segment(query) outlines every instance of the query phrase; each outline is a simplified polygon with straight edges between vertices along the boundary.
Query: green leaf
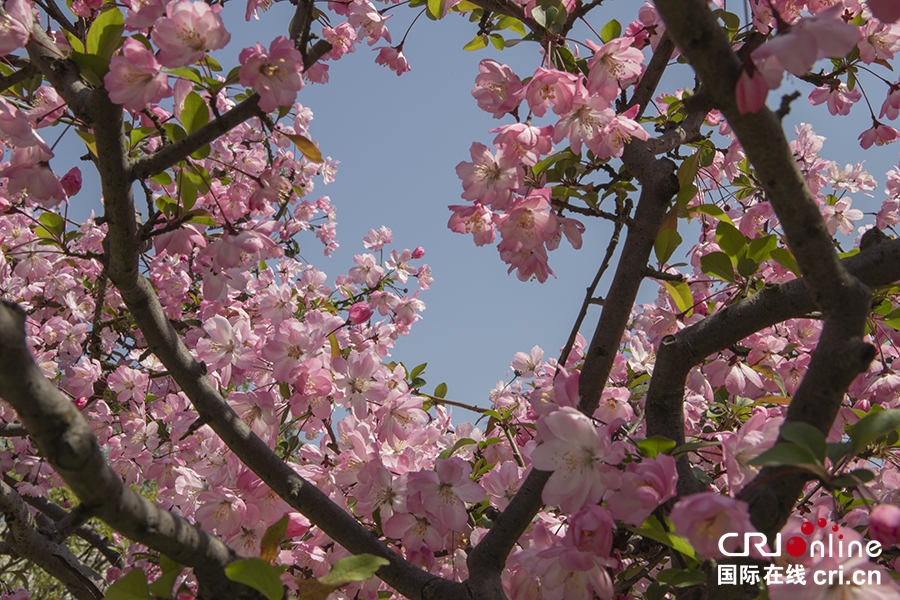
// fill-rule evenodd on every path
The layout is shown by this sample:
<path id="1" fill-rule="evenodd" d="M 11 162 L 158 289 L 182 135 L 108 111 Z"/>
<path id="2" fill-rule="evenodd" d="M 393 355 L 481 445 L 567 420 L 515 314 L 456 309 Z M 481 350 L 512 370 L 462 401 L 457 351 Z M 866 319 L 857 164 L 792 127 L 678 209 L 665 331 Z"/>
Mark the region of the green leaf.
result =
<path id="1" fill-rule="evenodd" d="M 105 600 L 152 600 L 148 586 L 145 573 L 140 569 L 132 569 L 123 577 L 111 585 L 106 592 Z"/>
<path id="2" fill-rule="evenodd" d="M 166 555 L 160 555 L 160 566 L 162 575 L 149 585 L 149 592 L 154 596 L 171 599 L 174 586 L 178 578 L 183 571 L 185 567 L 168 558 Z"/>
<path id="3" fill-rule="evenodd" d="M 780 436 L 785 439 L 807 449 L 820 462 L 824 462 L 826 455 L 826 443 L 824 435 L 815 427 L 805 422 L 796 422 L 792 421 L 783 423 L 780 430 Z"/>
<path id="4" fill-rule="evenodd" d="M 663 436 L 657 435 L 638 441 L 637 445 L 643 454 L 649 458 L 656 458 L 659 454 L 668 452 L 676 446 L 676 442 Z"/>
<path id="5" fill-rule="evenodd" d="M 96 17 L 88 32 L 85 49 L 87 54 L 103 57 L 107 65 L 114 52 L 118 49 L 124 28 L 124 19 L 122 13 L 116 8 L 109 8 Z"/>
<path id="6" fill-rule="evenodd" d="M 320 163 L 323 161 L 322 156 L 320 151 L 311 140 L 302 135 L 296 134 L 283 134 L 289 138 L 307 159 L 315 163 Z"/>
<path id="7" fill-rule="evenodd" d="M 298 587 L 297 596 L 298 600 L 326 600 L 331 593 L 338 589 L 338 586 L 323 584 L 318 579 L 298 579 L 296 583 Z"/>
<path id="8" fill-rule="evenodd" d="M 655 241 L 654 246 L 654 250 L 658 261 L 662 264 L 666 263 L 680 244 L 682 243 L 682 238 L 675 229 L 665 229 L 660 232 Z"/>
<path id="9" fill-rule="evenodd" d="M 717 251 L 702 256 L 700 261 L 701 269 L 705 274 L 716 277 L 728 282 L 734 282 L 734 268 L 731 261 L 725 253 Z"/>
<path id="10" fill-rule="evenodd" d="M 289 521 L 286 513 L 281 519 L 266 529 L 265 533 L 261 542 L 260 557 L 261 559 L 271 563 L 276 559 L 280 550 L 280 543 L 284 540 Z"/>
<path id="11" fill-rule="evenodd" d="M 166 69 L 162 69 L 163 71 L 191 81 L 197 84 L 201 84 L 201 76 L 198 70 L 193 67 L 183 67 L 185 68 Z"/>
<path id="12" fill-rule="evenodd" d="M 90 83 L 98 87 L 103 86 L 103 78 L 109 70 L 109 61 L 100 56 L 89 54 L 85 54 L 74 51 L 70 55 L 71 60 L 78 66 L 82 76 Z"/>
<path id="13" fill-rule="evenodd" d="M 190 92 L 185 99 L 183 108 L 181 114 L 181 121 L 185 130 L 188 134 L 192 133 L 209 122 L 209 109 L 206 103 L 200 95 L 195 92 Z"/>
<path id="14" fill-rule="evenodd" d="M 757 270 L 759 266 L 759 262 L 746 257 L 742 257 L 737 262 L 737 270 L 740 275 L 745 278 L 751 277 Z"/>
<path id="15" fill-rule="evenodd" d="M 57 239 L 61 239 L 65 226 L 65 222 L 63 217 L 57 213 L 49 212 L 44 212 L 38 219 L 45 229 Z"/>
<path id="16" fill-rule="evenodd" d="M 567 18 L 567 13 L 563 4 L 558 0 L 538 0 L 536 6 L 532 10 L 532 16 L 541 27 L 556 32 L 560 31 Z"/>
<path id="17" fill-rule="evenodd" d="M 411 380 L 415 378 L 423 372 L 427 366 L 427 363 L 423 363 L 413 368 L 409 375 L 409 379 Z"/>
<path id="18" fill-rule="evenodd" d="M 699 190 L 696 185 L 689 183 L 688 185 L 682 186 L 675 198 L 675 206 L 679 207 L 683 207 L 698 194 Z"/>
<path id="19" fill-rule="evenodd" d="M 607 43 L 619 37 L 622 32 L 622 27 L 618 20 L 613 19 L 603 27 L 600 33 L 601 40 L 605 43 Z"/>
<path id="20" fill-rule="evenodd" d="M 680 189 L 683 188 L 694 181 L 699 167 L 699 154 L 695 153 L 684 160 L 677 173 Z"/>
<path id="21" fill-rule="evenodd" d="M 390 563 L 387 559 L 369 554 L 361 554 L 336 561 L 327 575 L 318 580 L 323 583 L 338 586 L 357 581 L 364 581 L 372 577 L 379 568 Z"/>
<path id="22" fill-rule="evenodd" d="M 440 383 L 435 389 L 433 396 L 439 398 L 444 398 L 448 390 L 448 387 L 446 383 Z"/>
<path id="23" fill-rule="evenodd" d="M 871 413 L 847 430 L 852 444 L 851 453 L 854 455 L 860 452 L 877 439 L 900 428 L 900 409 L 891 409 Z"/>
<path id="24" fill-rule="evenodd" d="M 726 222 L 733 226 L 733 222 L 727 214 L 722 209 L 715 205 L 706 204 L 688 208 L 690 212 L 698 213 L 706 215 L 718 220 Z"/>
<path id="25" fill-rule="evenodd" d="M 481 34 L 475 36 L 472 40 L 463 46 L 463 49 L 467 51 L 472 51 L 481 49 L 486 47 L 488 42 L 488 36 L 485 34 Z"/>
<path id="26" fill-rule="evenodd" d="M 503 50 L 505 47 L 505 40 L 500 34 L 492 33 L 490 36 L 491 43 L 499 50 Z"/>
<path id="27" fill-rule="evenodd" d="M 427 15 L 434 20 L 440 20 L 446 13 L 446 9 L 445 0 L 427 0 Z"/>
<path id="28" fill-rule="evenodd" d="M 696 555 L 694 550 L 686 540 L 675 534 L 664 531 L 660 529 L 648 526 L 648 523 L 652 520 L 652 516 L 641 528 L 636 528 L 632 526 L 626 526 L 626 528 L 640 535 L 654 540 L 672 548 L 682 554 L 696 560 Z"/>
<path id="29" fill-rule="evenodd" d="M 744 235 L 730 223 L 720 221 L 716 229 L 716 239 L 718 244 L 721 249 L 731 260 L 733 264 L 737 263 L 738 259 L 744 255 L 747 244 Z"/>
<path id="30" fill-rule="evenodd" d="M 225 574 L 229 579 L 248 586 L 260 592 L 269 600 L 281 600 L 284 593 L 280 576 L 287 568 L 283 566 L 275 566 L 260 558 L 248 558 L 233 562 L 225 568 Z"/>
<path id="31" fill-rule="evenodd" d="M 66 38 L 72 47 L 73 51 L 84 54 L 85 50 L 84 45 L 80 39 L 69 32 L 65 30 L 63 30 Z"/>
<path id="32" fill-rule="evenodd" d="M 656 580 L 663 584 L 672 586 L 677 588 L 684 587 L 689 587 L 706 583 L 707 579 L 704 573 L 695 569 L 667 569 L 657 574 Z"/>
<path id="33" fill-rule="evenodd" d="M 475 440 L 468 438 L 464 438 L 459 440 L 450 448 L 445 449 L 439 454 L 438 458 L 442 459 L 446 459 L 451 457 L 459 448 L 476 443 Z"/>
<path id="34" fill-rule="evenodd" d="M 799 267 L 791 252 L 784 248 L 777 248 L 770 251 L 771 258 L 777 262 L 781 266 L 799 277 L 801 275 Z"/>
<path id="35" fill-rule="evenodd" d="M 819 462 L 817 458 L 809 449 L 793 443 L 780 443 L 751 460 L 748 464 L 752 466 L 767 466 L 790 465 L 813 467 L 819 466 Z"/>
<path id="36" fill-rule="evenodd" d="M 692 313 L 694 302 L 689 285 L 685 282 L 675 282 L 665 281 L 664 285 L 674 301 L 678 310 L 686 316 L 688 316 Z"/>
<path id="37" fill-rule="evenodd" d="M 497 23 L 495 28 L 499 30 L 508 29 L 523 36 L 527 34 L 524 24 L 519 19 L 508 16 L 503 16 Z"/>
<path id="38" fill-rule="evenodd" d="M 759 263 L 771 259 L 771 251 L 777 248 L 777 236 L 771 234 L 766 236 L 761 237 L 750 240 L 748 247 L 747 256 Z"/>

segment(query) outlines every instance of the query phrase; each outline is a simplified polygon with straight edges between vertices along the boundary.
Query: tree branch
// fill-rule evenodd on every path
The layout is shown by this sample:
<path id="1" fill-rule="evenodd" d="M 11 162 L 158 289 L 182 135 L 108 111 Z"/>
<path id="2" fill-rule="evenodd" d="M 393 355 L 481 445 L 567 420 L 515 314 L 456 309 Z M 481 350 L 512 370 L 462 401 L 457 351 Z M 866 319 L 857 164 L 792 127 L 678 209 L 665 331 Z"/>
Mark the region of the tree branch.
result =
<path id="1" fill-rule="evenodd" d="M 823 331 L 804 378 L 791 403 L 785 420 L 811 423 L 827 435 L 849 385 L 859 372 L 864 371 L 875 355 L 874 347 L 862 341 L 870 299 L 870 291 L 842 267 L 818 207 L 793 157 L 777 115 L 765 107 L 756 114 L 739 114 L 735 93 L 741 65 L 705 0 L 657 0 L 656 6 L 674 40 L 703 83 L 704 89 L 728 121 L 743 147 L 780 221 L 788 243 L 817 305 L 825 316 Z M 778 470 L 764 469 L 756 480 L 746 487 L 743 496 L 751 506 L 751 519 L 758 530 L 768 535 L 777 532 L 787 519 L 805 481 L 805 476 L 772 477 Z"/>
<path id="2" fill-rule="evenodd" d="M 167 170 L 190 155 L 228 132 L 241 123 L 254 117 L 260 117 L 265 113 L 258 107 L 259 95 L 255 93 L 242 102 L 207 124 L 178 141 L 160 148 L 152 155 L 135 159 L 127 170 L 127 175 L 130 180 L 142 180 Z"/>
<path id="3" fill-rule="evenodd" d="M 8 529 L 6 541 L 13 552 L 37 565 L 62 583 L 77 600 L 103 600 L 108 585 L 102 577 L 71 554 L 67 546 L 51 539 L 39 531 L 33 518 L 21 496 L 10 486 L 0 480 L 0 510 L 3 514 Z"/>
<path id="4" fill-rule="evenodd" d="M 46 459 L 88 509 L 123 535 L 162 553 L 179 563 L 192 566 L 201 585 L 201 598 L 260 598 L 255 592 L 226 578 L 223 569 L 238 557 L 217 538 L 195 527 L 186 520 L 156 506 L 126 486 L 106 462 L 95 436 L 77 409 L 46 379 L 29 352 L 24 334 L 25 314 L 19 306 L 4 301 L 0 306 L 0 362 L 4 367 L 0 372 L 0 396 L 12 405 Z"/>

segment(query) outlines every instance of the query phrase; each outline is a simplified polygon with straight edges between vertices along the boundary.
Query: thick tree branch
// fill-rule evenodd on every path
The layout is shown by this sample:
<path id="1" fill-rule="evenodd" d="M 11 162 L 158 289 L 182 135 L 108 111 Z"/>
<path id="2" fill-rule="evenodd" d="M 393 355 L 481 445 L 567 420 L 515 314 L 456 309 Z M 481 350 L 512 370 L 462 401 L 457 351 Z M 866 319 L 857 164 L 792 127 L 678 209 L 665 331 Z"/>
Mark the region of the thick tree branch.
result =
<path id="1" fill-rule="evenodd" d="M 158 507 L 127 487 L 106 462 L 95 436 L 76 408 L 45 378 L 29 352 L 24 334 L 25 314 L 17 305 L 4 302 L 0 307 L 0 362 L 4 367 L 0 372 L 0 396 L 13 406 L 47 461 L 64 480 L 87 508 L 123 535 L 163 553 L 179 563 L 192 566 L 202 586 L 201 598 L 259 598 L 256 594 L 224 577 L 223 568 L 237 556 L 217 538 L 192 526 L 189 522 Z"/>
<path id="2" fill-rule="evenodd" d="M 77 600 L 102 600 L 108 585 L 102 577 L 75 557 L 65 544 L 56 542 L 39 530 L 22 497 L 10 486 L 0 480 L 0 509 L 8 529 L 6 540 L 11 550 L 20 556 L 36 564 L 62 583 Z"/>
<path id="3" fill-rule="evenodd" d="M 737 108 L 735 90 L 740 71 L 740 62 L 705 0 L 658 0 L 656 4 L 671 36 L 697 73 L 714 105 L 721 110 L 740 141 L 780 221 L 790 248 L 802 272 L 816 304 L 826 316 L 823 331 L 807 372 L 788 410 L 787 421 L 808 421 L 827 435 L 849 384 L 874 358 L 874 347 L 861 341 L 869 308 L 869 290 L 842 267 L 817 205 L 794 159 L 777 116 L 766 108 L 754 114 L 740 114 Z M 804 483 L 803 476 L 773 477 L 771 470 L 764 470 L 745 490 L 744 497 L 751 505 L 751 518 L 756 528 L 768 535 L 777 532 L 785 522 Z"/>
<path id="4" fill-rule="evenodd" d="M 26 49 L 33 64 L 51 84 L 66 102 L 69 108 L 76 117 L 91 124 L 91 113 L 89 109 L 93 95 L 93 90 L 82 80 L 79 68 L 72 60 L 65 59 L 54 43 L 45 32 L 41 29 L 39 24 L 35 23 L 32 32 L 33 41 L 26 45 Z"/>

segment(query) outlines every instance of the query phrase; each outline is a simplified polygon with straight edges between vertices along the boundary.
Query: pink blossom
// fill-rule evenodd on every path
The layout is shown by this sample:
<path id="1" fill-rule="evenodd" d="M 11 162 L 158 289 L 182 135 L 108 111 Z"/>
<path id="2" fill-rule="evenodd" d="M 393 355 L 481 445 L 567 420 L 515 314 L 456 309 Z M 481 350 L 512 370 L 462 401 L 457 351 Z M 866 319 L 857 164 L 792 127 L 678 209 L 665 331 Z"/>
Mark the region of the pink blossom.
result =
<path id="1" fill-rule="evenodd" d="M 192 64 L 203 58 L 206 52 L 222 48 L 230 41 L 230 34 L 226 31 L 219 13 L 221 6 L 212 6 L 202 1 L 194 2 L 186 0 L 168 3 L 166 10 L 166 16 L 156 21 L 153 27 L 152 40 L 159 49 L 158 58 L 160 63 L 167 67 L 179 67 Z"/>
<path id="2" fill-rule="evenodd" d="M 592 150 L 601 146 L 602 128 L 615 117 L 615 112 L 609 108 L 609 101 L 601 95 L 588 95 L 584 93 L 575 97 L 570 110 L 566 113 L 560 115 L 560 119 L 554 129 L 554 142 L 561 142 L 565 137 L 569 139 L 571 149 L 574 153 L 580 154 L 583 142 Z"/>
<path id="3" fill-rule="evenodd" d="M 736 89 L 736 100 L 738 109 L 741 114 L 755 113 L 762 109 L 765 103 L 769 88 L 768 84 L 756 68 L 752 61 L 747 61 L 741 70 Z"/>
<path id="4" fill-rule="evenodd" d="M 544 416 L 538 421 L 537 428 L 542 442 L 532 453 L 531 459 L 535 468 L 553 472 L 541 495 L 545 504 L 557 505 L 564 511 L 570 512 L 578 510 L 587 505 L 599 502 L 608 490 L 618 487 L 619 473 L 612 465 L 618 464 L 625 457 L 622 442 L 613 442 L 607 427 L 597 427 L 584 415 L 573 407 L 563 407 Z"/>
<path id="5" fill-rule="evenodd" d="M 112 102 L 123 105 L 127 110 L 138 111 L 153 103 L 172 95 L 172 90 L 168 87 L 167 75 L 160 71 L 160 65 L 153 53 L 135 38 L 126 38 L 122 48 L 122 54 L 112 57 L 109 71 L 103 79 Z"/>
<path id="6" fill-rule="evenodd" d="M 377 49 L 379 53 L 375 60 L 376 64 L 387 66 L 399 76 L 406 72 L 410 71 L 411 69 L 405 56 L 402 51 L 402 44 L 396 47 L 382 47 Z"/>
<path id="7" fill-rule="evenodd" d="M 523 169 L 518 166 L 516 156 L 512 153 L 500 151 L 492 155 L 490 149 L 482 143 L 474 142 L 469 151 L 474 162 L 460 162 L 456 168 L 457 174 L 462 181 L 464 190 L 462 197 L 468 200 L 477 201 L 497 209 L 504 209 L 509 203 L 515 190 L 522 186 L 524 181 Z"/>
<path id="8" fill-rule="evenodd" d="M 496 218 L 497 225 L 506 246 L 514 243 L 516 251 L 531 250 L 543 244 L 546 239 L 556 234 L 556 218 L 551 209 L 549 200 L 550 190 L 545 188 L 537 191 L 525 198 L 520 198 L 513 202 L 506 212 Z"/>
<path id="9" fill-rule="evenodd" d="M 830 114 L 835 115 L 848 115 L 853 104 L 859 101 L 862 97 L 862 93 L 858 89 L 850 90 L 845 84 L 841 83 L 836 86 L 823 86 L 816 88 L 810 93 L 809 100 L 810 104 L 815 105 L 826 103 Z"/>
<path id="10" fill-rule="evenodd" d="M 540 368 L 543 362 L 544 352 L 539 346 L 534 346 L 531 351 L 527 354 L 523 352 L 518 352 L 514 355 L 514 359 L 510 366 L 515 371 L 525 378 L 533 377 Z"/>
<path id="11" fill-rule="evenodd" d="M 5 9 L 0 17 L 0 55 L 5 55 L 25 46 L 31 34 L 33 18 L 31 3 L 26 0 L 8 0 L 5 4 Z"/>
<path id="12" fill-rule="evenodd" d="M 879 117 L 880 118 L 887 116 L 888 119 L 895 120 L 900 114 L 900 83 L 895 83 L 890 86 L 888 95 L 883 103 Z"/>
<path id="13" fill-rule="evenodd" d="M 895 544 L 900 543 L 900 507 L 892 504 L 880 504 L 871 511 L 869 518 L 869 528 L 868 532 L 870 538 L 879 542 L 885 547 L 890 547 Z"/>
<path id="14" fill-rule="evenodd" d="M 853 199 L 849 197 L 845 197 L 837 201 L 835 205 L 826 205 L 821 208 L 821 212 L 825 220 L 828 231 L 830 235 L 834 235 L 838 229 L 845 235 L 851 235 L 854 230 L 854 226 L 853 222 L 863 218 L 863 212 L 857 209 L 849 209 Z"/>
<path id="15" fill-rule="evenodd" d="M 855 46 L 859 36 L 857 28 L 844 22 L 840 17 L 843 11 L 843 6 L 838 4 L 814 16 L 802 18 L 790 28 L 789 32 L 778 35 L 764 44 L 753 52 L 754 61 L 775 55 L 786 70 L 799 77 L 805 75 L 817 60 L 828 57 L 843 57 Z"/>
<path id="16" fill-rule="evenodd" d="M 628 37 L 622 37 L 613 40 L 599 47 L 588 40 L 588 44 L 595 53 L 588 61 L 589 72 L 587 80 L 587 88 L 592 93 L 599 93 L 611 100 L 617 96 L 620 89 L 624 89 L 630 82 L 635 80 L 641 74 L 643 69 L 642 64 L 645 58 L 643 52 L 631 46 L 634 40 Z"/>
<path id="17" fill-rule="evenodd" d="M 500 118 L 505 114 L 516 109 L 521 101 L 524 88 L 518 76 L 507 66 L 490 59 L 480 61 L 479 68 L 480 74 L 476 76 L 475 85 L 472 90 L 472 95 L 477 101 L 479 108 L 493 114 L 494 118 Z"/>
<path id="18" fill-rule="evenodd" d="M 374 312 L 367 302 L 357 302 L 351 306 L 348 312 L 349 313 L 348 322 L 351 324 L 356 325 L 367 322 L 370 319 Z"/>
<path id="19" fill-rule="evenodd" d="M 482 487 L 470 479 L 471 466 L 459 458 L 453 457 L 446 459 L 435 459 L 435 470 L 408 474 L 409 507 L 415 512 L 414 503 L 419 506 L 442 525 L 454 531 L 465 531 L 467 518 L 465 503 L 485 500 L 486 494 Z"/>
<path id="20" fill-rule="evenodd" d="M 355 44 L 357 40 L 356 32 L 353 26 L 348 22 L 344 22 L 334 28 L 328 27 L 323 27 L 322 33 L 325 40 L 329 42 L 332 46 L 331 51 L 326 54 L 326 58 L 333 60 L 337 60 L 346 54 L 355 52 Z"/>
<path id="21" fill-rule="evenodd" d="M 536 116 L 541 117 L 545 115 L 548 107 L 552 105 L 555 113 L 559 115 L 568 112 L 571 108 L 572 102 L 579 89 L 584 89 L 580 79 L 567 72 L 542 68 L 538 68 L 525 89 L 524 94 L 530 109 Z"/>
<path id="22" fill-rule="evenodd" d="M 893 128 L 874 121 L 873 127 L 863 132 L 859 137 L 860 144 L 863 149 L 867 149 L 873 145 L 880 146 L 891 143 L 898 138 L 898 132 Z"/>
<path id="23" fill-rule="evenodd" d="M 520 162 L 528 166 L 534 166 L 539 161 L 541 156 L 552 152 L 552 130 L 549 126 L 540 128 L 531 125 L 530 121 L 526 123 L 517 123 L 490 130 L 490 133 L 498 133 L 494 140 L 494 145 L 503 152 L 517 157 Z"/>
<path id="24" fill-rule="evenodd" d="M 900 26 L 893 24 L 887 24 L 871 19 L 860 30 L 861 38 L 858 45 L 859 46 L 860 60 L 869 64 L 879 59 L 888 60 L 894 58 L 894 53 L 900 50 Z"/>
<path id="25" fill-rule="evenodd" d="M 726 534 L 737 534 L 737 536 L 727 539 L 726 550 L 734 552 L 736 545 L 742 545 L 743 533 L 756 531 L 750 521 L 747 503 L 716 493 L 702 493 L 685 497 L 674 505 L 670 518 L 678 534 L 687 537 L 696 551 L 706 558 L 715 558 L 724 556 L 719 548 L 719 539 Z"/>
<path id="26" fill-rule="evenodd" d="M 77 194 L 80 190 L 82 186 L 82 176 L 79 167 L 73 167 L 59 180 L 67 197 L 71 197 Z"/>
<path id="27" fill-rule="evenodd" d="M 661 454 L 655 459 L 646 458 L 639 463 L 628 463 L 622 481 L 620 492 L 612 495 L 607 502 L 607 508 L 613 517 L 631 525 L 640 526 L 660 504 L 675 496 L 678 477 L 674 459 L 670 456 Z"/>
<path id="28" fill-rule="evenodd" d="M 900 4 L 892 0 L 868 0 L 867 4 L 875 17 L 884 23 L 892 23 L 900 20 Z"/>
<path id="29" fill-rule="evenodd" d="M 472 206 L 454 205 L 448 207 L 453 213 L 448 223 L 448 228 L 452 231 L 459 233 L 472 233 L 476 246 L 482 246 L 493 242 L 495 238 L 495 228 L 493 222 L 493 213 L 479 201 Z"/>
<path id="30" fill-rule="evenodd" d="M 134 29 L 143 30 L 148 29 L 154 25 L 165 13 L 167 4 L 165 0 L 130 0 L 126 3 L 129 7 L 126 12 L 125 21 L 127 29 Z"/>
<path id="31" fill-rule="evenodd" d="M 636 105 L 635 106 L 621 114 L 615 116 L 606 123 L 600 133 L 599 137 L 592 145 L 589 141 L 588 145 L 599 159 L 621 157 L 625 146 L 634 137 L 643 140 L 649 139 L 649 133 L 634 120 L 640 107 Z"/>
<path id="32" fill-rule="evenodd" d="M 239 71 L 240 85 L 251 87 L 260 95 L 259 105 L 262 110 L 268 112 L 276 110 L 280 106 L 290 106 L 295 102 L 297 93 L 304 86 L 302 77 L 303 63 L 302 55 L 295 49 L 293 41 L 283 36 L 279 36 L 272 41 L 268 52 L 258 43 L 252 48 L 245 48 L 240 54 L 241 67 Z"/>
<path id="33" fill-rule="evenodd" d="M 381 226 L 378 230 L 372 229 L 369 230 L 368 235 L 363 238 L 363 244 L 366 249 L 377 252 L 381 250 L 383 246 L 392 242 L 392 231 L 385 226 Z"/>
<path id="34" fill-rule="evenodd" d="M 387 43 L 391 43 L 391 37 L 385 25 L 386 21 L 389 17 L 382 16 L 373 4 L 367 0 L 353 0 L 348 8 L 348 19 L 350 24 L 355 27 L 359 28 L 360 37 L 366 37 L 370 47 L 383 38 Z"/>

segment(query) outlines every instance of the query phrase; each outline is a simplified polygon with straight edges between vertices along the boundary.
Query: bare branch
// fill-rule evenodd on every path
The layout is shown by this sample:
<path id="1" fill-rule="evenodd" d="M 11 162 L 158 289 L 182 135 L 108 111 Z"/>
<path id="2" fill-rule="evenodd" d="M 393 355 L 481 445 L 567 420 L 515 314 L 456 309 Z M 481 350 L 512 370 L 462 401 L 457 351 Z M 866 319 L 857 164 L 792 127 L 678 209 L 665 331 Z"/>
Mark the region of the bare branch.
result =
<path id="1" fill-rule="evenodd" d="M 102 600 L 108 585 L 102 577 L 71 554 L 68 547 L 53 540 L 39 531 L 33 518 L 21 496 L 10 486 L 0 480 L 0 510 L 3 514 L 8 530 L 6 541 L 13 552 L 39 566 L 52 576 L 60 581 L 73 596 L 79 600 Z"/>

